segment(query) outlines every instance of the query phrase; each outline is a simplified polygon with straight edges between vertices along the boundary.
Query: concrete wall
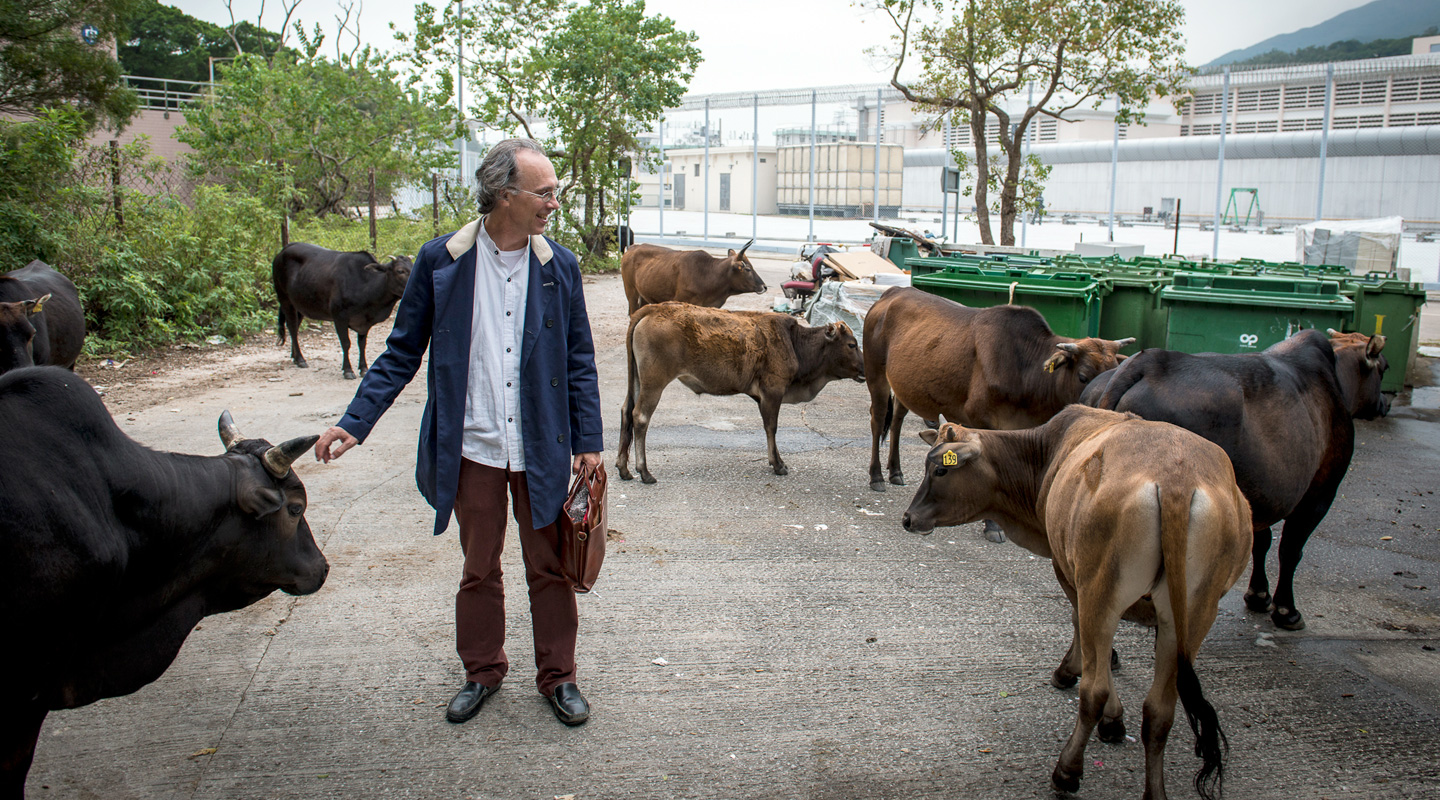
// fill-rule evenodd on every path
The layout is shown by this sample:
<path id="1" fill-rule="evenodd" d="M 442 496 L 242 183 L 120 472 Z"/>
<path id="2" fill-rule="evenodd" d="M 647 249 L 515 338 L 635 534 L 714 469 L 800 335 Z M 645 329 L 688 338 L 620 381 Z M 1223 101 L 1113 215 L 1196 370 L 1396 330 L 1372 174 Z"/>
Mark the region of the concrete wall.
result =
<path id="1" fill-rule="evenodd" d="M 89 140 L 92 145 L 103 146 L 112 139 L 123 145 L 130 143 L 143 136 L 148 137 L 152 154 L 171 161 L 184 154 L 191 153 L 193 149 L 174 138 L 174 133 L 184 122 L 184 115 L 178 111 L 165 111 L 157 109 L 142 109 L 126 128 L 119 132 L 99 130 L 92 134 Z"/>

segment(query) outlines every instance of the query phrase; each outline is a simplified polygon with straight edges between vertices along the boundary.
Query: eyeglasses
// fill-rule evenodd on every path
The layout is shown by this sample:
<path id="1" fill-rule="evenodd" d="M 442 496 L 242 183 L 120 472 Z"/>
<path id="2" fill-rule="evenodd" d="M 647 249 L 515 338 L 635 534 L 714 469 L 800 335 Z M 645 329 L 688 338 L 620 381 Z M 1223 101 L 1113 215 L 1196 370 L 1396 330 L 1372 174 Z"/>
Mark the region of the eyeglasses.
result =
<path id="1" fill-rule="evenodd" d="M 521 192 L 535 197 L 541 200 L 545 203 L 558 202 L 559 198 L 554 190 L 550 190 L 543 193 L 538 193 L 516 187 L 510 187 L 512 191 Z"/>

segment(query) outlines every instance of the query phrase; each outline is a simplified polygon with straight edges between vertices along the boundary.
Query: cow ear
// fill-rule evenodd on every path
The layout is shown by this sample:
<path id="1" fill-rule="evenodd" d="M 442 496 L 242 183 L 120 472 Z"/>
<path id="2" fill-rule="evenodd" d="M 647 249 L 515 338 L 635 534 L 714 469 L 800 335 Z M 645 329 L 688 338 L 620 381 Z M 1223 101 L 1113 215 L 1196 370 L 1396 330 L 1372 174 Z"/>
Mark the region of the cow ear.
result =
<path id="1" fill-rule="evenodd" d="M 1061 351 L 1054 354 L 1048 359 L 1044 363 L 1043 367 L 1046 373 L 1053 373 L 1067 362 L 1070 358 L 1070 353 Z"/>
<path id="2" fill-rule="evenodd" d="M 732 248 L 728 250 L 728 256 L 730 260 L 735 261 L 737 256 L 737 251 Z"/>
<path id="3" fill-rule="evenodd" d="M 48 293 L 36 299 L 24 301 L 27 314 L 31 315 L 40 313 L 43 309 L 43 305 L 52 298 L 52 294 Z"/>
<path id="4" fill-rule="evenodd" d="M 919 436 L 927 445 L 932 447 L 935 445 L 938 438 L 938 432 L 930 429 L 926 429 L 919 432 Z"/>
<path id="5" fill-rule="evenodd" d="M 284 505 L 284 497 L 282 493 L 271 487 L 257 482 L 251 483 L 247 481 L 250 485 L 244 486 L 240 489 L 237 501 L 242 511 L 253 516 L 258 519 L 277 511 Z"/>
<path id="6" fill-rule="evenodd" d="M 382 273 L 386 271 L 386 267 L 378 262 L 372 262 L 364 266 L 366 270 L 379 273 Z"/>
<path id="7" fill-rule="evenodd" d="M 1378 334 L 1371 338 L 1367 346 L 1366 353 L 1367 358 L 1372 360 L 1378 357 L 1386 344 L 1386 337 Z"/>
<path id="8" fill-rule="evenodd" d="M 831 323 L 826 326 L 825 337 L 828 342 L 834 342 L 840 337 L 843 323 L 837 321 Z"/>

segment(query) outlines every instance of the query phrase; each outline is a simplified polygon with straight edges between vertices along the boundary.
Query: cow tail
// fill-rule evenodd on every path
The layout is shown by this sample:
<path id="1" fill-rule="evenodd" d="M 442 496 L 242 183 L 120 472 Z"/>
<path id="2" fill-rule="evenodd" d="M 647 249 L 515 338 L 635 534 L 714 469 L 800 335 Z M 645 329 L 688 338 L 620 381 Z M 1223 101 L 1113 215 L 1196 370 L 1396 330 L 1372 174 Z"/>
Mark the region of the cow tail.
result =
<path id="1" fill-rule="evenodd" d="M 272 282 L 275 290 L 277 301 L 277 327 L 278 337 L 277 346 L 285 344 L 287 337 L 286 318 L 284 310 L 285 303 L 282 297 L 280 282 L 281 269 L 284 261 L 285 252 L 283 248 L 272 260 Z"/>
<path id="2" fill-rule="evenodd" d="M 1112 376 L 1096 406 L 1098 408 L 1115 411 L 1127 391 L 1142 380 L 1145 376 L 1143 353 L 1122 361 Z"/>
<path id="3" fill-rule="evenodd" d="M 1193 666 L 1194 654 L 1190 649 L 1189 638 L 1187 553 L 1190 527 L 1197 522 L 1190 513 L 1193 492 L 1179 493 L 1160 487 L 1161 548 L 1164 574 L 1168 584 L 1171 610 L 1177 645 L 1177 691 L 1195 739 L 1194 753 L 1203 762 L 1194 779 L 1195 790 L 1205 800 L 1212 800 L 1223 792 L 1223 760 L 1228 744 L 1214 708 L 1205 697 Z"/>
<path id="4" fill-rule="evenodd" d="M 895 401 L 893 393 L 887 395 L 886 407 L 879 439 L 880 442 L 885 442 L 887 438 L 893 422 Z"/>
<path id="5" fill-rule="evenodd" d="M 644 306 L 632 314 L 626 338 L 627 372 L 627 389 L 622 409 L 621 428 L 618 452 L 622 454 L 628 453 L 633 434 L 633 411 L 637 402 L 638 386 L 638 376 L 633 344 L 636 325 L 647 314 L 646 309 L 652 306 Z"/>

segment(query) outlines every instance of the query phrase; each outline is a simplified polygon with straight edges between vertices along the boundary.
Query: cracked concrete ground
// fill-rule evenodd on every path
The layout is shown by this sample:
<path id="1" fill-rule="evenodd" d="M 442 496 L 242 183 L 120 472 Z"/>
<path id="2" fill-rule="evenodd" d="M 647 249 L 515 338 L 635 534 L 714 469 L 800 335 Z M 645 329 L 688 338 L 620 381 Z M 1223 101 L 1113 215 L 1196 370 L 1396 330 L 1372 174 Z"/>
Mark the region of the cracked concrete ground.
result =
<path id="1" fill-rule="evenodd" d="M 563 728 L 533 688 L 526 602 L 516 541 L 507 549 L 510 679 L 472 722 L 446 724 L 442 708 L 462 679 L 453 644 L 453 598 L 461 560 L 454 533 L 431 537 L 432 514 L 414 488 L 413 463 L 423 384 L 414 384 L 363 445 L 332 465 L 299 464 L 310 498 L 308 518 L 333 567 L 325 588 L 308 598 L 274 595 L 243 611 L 205 619 L 164 677 L 132 695 L 49 716 L 27 786 L 30 798 L 986 798 L 1052 798 L 1049 773 L 1074 720 L 1075 694 L 1046 683 L 1069 638 L 1069 612 L 1048 564 L 1009 544 L 987 544 L 975 524 L 915 537 L 898 526 L 914 487 L 868 490 L 868 399 L 863 385 L 836 381 L 809 404 L 781 409 L 779 443 L 791 474 L 770 474 L 756 404 L 745 398 L 700 397 L 672 384 L 655 414 L 648 443 L 654 486 L 611 479 L 610 551 L 596 592 L 581 598 L 580 681 L 595 709 L 587 726 Z M 1402 406 L 1390 418 L 1360 425 L 1359 447 L 1341 496 L 1308 546 L 1296 588 L 1310 627 L 1301 633 L 1274 631 L 1267 617 L 1245 612 L 1237 589 L 1228 594 L 1196 669 L 1230 739 L 1225 786 L 1233 798 L 1391 798 L 1440 796 L 1440 508 L 1440 424 Z M 341 379 L 334 335 L 313 333 L 305 338 L 311 370 L 296 370 L 279 347 L 214 354 L 161 376 L 167 381 L 115 400 L 121 426 L 146 445 L 184 452 L 219 453 L 214 420 L 227 407 L 247 435 L 279 439 L 318 431 L 340 416 L 356 385 Z M 587 279 L 612 465 L 624 385 L 624 300 L 618 275 Z M 1143 789 L 1141 745 L 1091 742 L 1079 798 L 1138 796 Z M 1116 645 L 1125 665 L 1116 680 L 1134 736 L 1150 676 L 1150 633 L 1125 624 Z M 1182 723 L 1173 732 L 1167 760 L 1171 796 L 1193 797 L 1191 735 Z M 924 450 L 911 419 L 901 450 L 914 479 Z M 787 265 L 761 263 L 773 297 Z M 730 307 L 767 308 L 771 297 L 745 296 Z"/>

